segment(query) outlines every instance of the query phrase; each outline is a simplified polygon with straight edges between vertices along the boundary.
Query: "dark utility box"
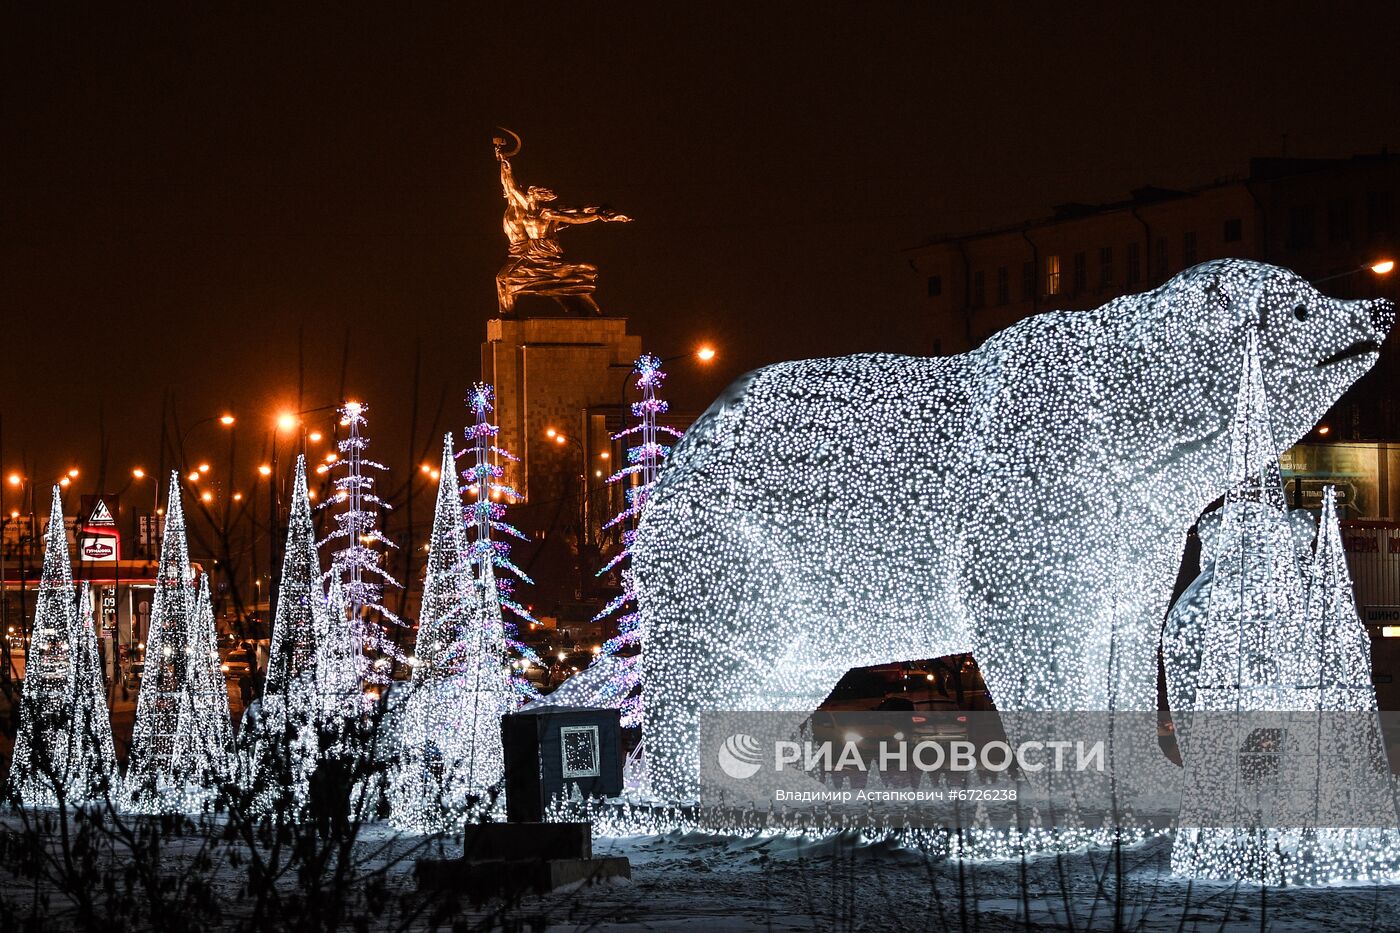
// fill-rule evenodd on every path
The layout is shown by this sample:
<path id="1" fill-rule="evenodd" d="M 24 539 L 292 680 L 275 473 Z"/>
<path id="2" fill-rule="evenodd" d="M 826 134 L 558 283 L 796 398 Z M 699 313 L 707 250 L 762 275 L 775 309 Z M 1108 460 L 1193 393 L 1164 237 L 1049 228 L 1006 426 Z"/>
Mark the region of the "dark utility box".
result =
<path id="1" fill-rule="evenodd" d="M 544 893 L 572 883 L 598 883 L 621 877 L 631 878 L 629 859 L 622 857 L 593 858 L 591 846 L 591 826 L 587 823 L 498 823 L 465 825 L 463 856 L 452 860 L 421 859 L 415 864 L 419 887 L 464 893 L 476 904 L 497 897 L 516 897 L 531 892 Z"/>
<path id="2" fill-rule="evenodd" d="M 548 803 L 556 796 L 569 797 L 571 787 L 576 785 L 581 796 L 615 797 L 622 793 L 623 756 L 621 742 L 620 713 L 617 709 L 548 707 L 506 715 L 502 722 L 508 821 L 542 823 Z"/>

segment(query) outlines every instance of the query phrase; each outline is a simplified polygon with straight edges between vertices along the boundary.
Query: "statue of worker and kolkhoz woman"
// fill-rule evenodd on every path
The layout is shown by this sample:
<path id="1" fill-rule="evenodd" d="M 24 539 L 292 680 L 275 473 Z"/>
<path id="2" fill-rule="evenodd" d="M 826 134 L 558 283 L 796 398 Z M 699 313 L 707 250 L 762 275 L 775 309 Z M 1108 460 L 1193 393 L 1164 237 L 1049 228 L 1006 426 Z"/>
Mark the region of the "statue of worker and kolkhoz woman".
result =
<path id="1" fill-rule="evenodd" d="M 499 137 L 493 139 L 506 205 L 502 226 L 509 242 L 509 259 L 496 276 L 500 315 L 512 314 L 519 296 L 551 297 L 568 314 L 579 310 L 602 314 L 594 296 L 598 268 L 590 263 L 565 262 L 558 236 L 565 226 L 598 222 L 629 222 L 632 218 L 603 207 L 562 208 L 552 205 L 557 196 L 550 188 L 531 186 L 522 191 L 515 181 L 509 159 L 520 152 L 520 136 L 502 127 L 514 140 L 515 146 L 507 151 L 507 140 Z"/>

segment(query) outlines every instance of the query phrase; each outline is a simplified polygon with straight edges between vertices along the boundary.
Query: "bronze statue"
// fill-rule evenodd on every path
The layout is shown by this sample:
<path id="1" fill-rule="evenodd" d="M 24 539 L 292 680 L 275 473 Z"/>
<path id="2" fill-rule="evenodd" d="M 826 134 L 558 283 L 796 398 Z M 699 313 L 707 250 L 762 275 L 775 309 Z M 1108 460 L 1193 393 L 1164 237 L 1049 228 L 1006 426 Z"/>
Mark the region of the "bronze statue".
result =
<path id="1" fill-rule="evenodd" d="M 525 294 L 552 297 L 567 313 L 580 305 L 598 315 L 602 312 L 592 295 L 596 287 L 597 269 L 593 264 L 564 262 L 558 235 L 563 226 L 596 222 L 629 222 L 632 218 L 602 207 L 562 208 L 548 206 L 558 196 L 548 188 L 530 185 L 524 192 L 516 185 L 509 160 L 521 150 L 519 135 L 500 127 L 514 138 L 515 147 L 506 152 L 507 139 L 497 137 L 492 140 L 500 167 L 501 181 L 507 205 L 503 220 L 503 228 L 509 242 L 509 259 L 497 274 L 497 286 L 500 314 L 513 313 L 517 297 Z"/>

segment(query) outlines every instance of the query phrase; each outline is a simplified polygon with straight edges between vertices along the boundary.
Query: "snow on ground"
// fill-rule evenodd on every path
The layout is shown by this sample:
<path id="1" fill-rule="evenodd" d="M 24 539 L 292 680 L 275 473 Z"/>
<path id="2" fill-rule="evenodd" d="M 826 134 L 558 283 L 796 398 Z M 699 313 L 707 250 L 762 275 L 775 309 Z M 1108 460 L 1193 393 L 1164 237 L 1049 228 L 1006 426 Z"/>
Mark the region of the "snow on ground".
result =
<path id="1" fill-rule="evenodd" d="M 1171 836 L 1158 836 L 1122 850 L 1117 867 L 1111 849 L 1088 849 L 1018 861 L 963 861 L 930 855 L 886 841 L 867 842 L 852 832 L 817 838 L 797 836 L 740 836 L 679 833 L 595 839 L 595 855 L 622 855 L 631 859 L 633 879 L 528 897 L 504 909 L 462 907 L 458 919 L 556 932 L 580 930 L 668 931 L 811 930 L 1054 930 L 1229 931 L 1400 930 L 1400 885 L 1357 884 L 1311 889 L 1262 889 L 1254 885 L 1190 882 L 1168 876 Z M 385 868 L 390 889 L 414 899 L 413 858 L 426 852 L 439 857 L 460 853 L 460 843 L 398 835 L 384 823 L 363 830 L 356 854 L 367 869 Z M 232 910 L 237 911 L 239 876 L 232 866 L 219 870 Z"/>

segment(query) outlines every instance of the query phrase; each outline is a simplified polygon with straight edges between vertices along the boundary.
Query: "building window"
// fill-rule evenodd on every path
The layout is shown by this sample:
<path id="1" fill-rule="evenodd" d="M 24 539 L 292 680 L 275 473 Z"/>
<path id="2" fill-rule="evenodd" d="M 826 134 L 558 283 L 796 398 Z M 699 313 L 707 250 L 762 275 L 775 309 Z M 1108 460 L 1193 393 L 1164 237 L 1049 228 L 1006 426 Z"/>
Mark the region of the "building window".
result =
<path id="1" fill-rule="evenodd" d="M 1305 249 L 1312 248 L 1315 244 L 1315 208 L 1311 205 L 1296 205 L 1289 209 L 1285 245 L 1289 249 Z"/>
<path id="2" fill-rule="evenodd" d="M 1047 296 L 1058 296 L 1061 292 L 1061 275 L 1060 258 L 1057 254 L 1046 257 L 1045 266 L 1045 292 Z"/>
<path id="3" fill-rule="evenodd" d="M 1223 241 L 1227 243 L 1239 242 L 1243 239 L 1242 232 L 1242 219 L 1236 218 L 1225 220 L 1223 226 Z"/>
<path id="4" fill-rule="evenodd" d="M 1127 280 L 1128 284 L 1137 284 L 1141 278 L 1140 244 L 1136 242 L 1130 242 L 1127 247 Z"/>
<path id="5" fill-rule="evenodd" d="M 1155 264 L 1154 273 L 1157 280 L 1164 280 L 1167 278 L 1169 269 L 1168 260 L 1168 246 L 1166 237 L 1158 237 L 1155 243 Z"/>
<path id="6" fill-rule="evenodd" d="M 1099 249 L 1099 289 L 1106 289 L 1111 288 L 1113 281 L 1113 250 L 1111 246 L 1104 246 Z"/>
<path id="7" fill-rule="evenodd" d="M 997 303 L 1000 307 L 1010 303 L 1009 270 L 1006 266 L 1001 266 L 997 268 L 996 277 L 996 283 Z"/>
<path id="8" fill-rule="evenodd" d="M 985 275 L 983 271 L 979 270 L 973 273 L 972 308 L 981 308 L 985 306 Z"/>
<path id="9" fill-rule="evenodd" d="M 927 293 L 928 297 L 936 297 L 941 296 L 942 290 L 941 275 L 932 275 L 927 278 Z"/>
<path id="10" fill-rule="evenodd" d="M 1087 260 L 1085 252 L 1081 251 L 1074 254 L 1073 265 L 1073 287 L 1075 295 L 1087 291 Z"/>
<path id="11" fill-rule="evenodd" d="M 1328 206 L 1328 236 L 1330 244 L 1340 244 L 1350 242 L 1351 238 L 1350 211 L 1350 205 L 1348 200 L 1344 198 L 1331 200 Z"/>
<path id="12" fill-rule="evenodd" d="M 1188 268 L 1197 264 L 1197 237 L 1195 232 L 1185 232 L 1183 235 L 1183 249 L 1182 262 L 1183 268 Z"/>
<path id="13" fill-rule="evenodd" d="M 1391 202 L 1390 193 L 1386 191 L 1370 192 L 1367 197 L 1367 214 L 1368 234 L 1374 237 L 1379 234 L 1389 233 L 1392 228 Z"/>
<path id="14" fill-rule="evenodd" d="M 1024 302 L 1033 302 L 1035 297 L 1036 273 L 1035 262 L 1028 261 L 1023 264 L 1022 289 L 1021 300 Z"/>

